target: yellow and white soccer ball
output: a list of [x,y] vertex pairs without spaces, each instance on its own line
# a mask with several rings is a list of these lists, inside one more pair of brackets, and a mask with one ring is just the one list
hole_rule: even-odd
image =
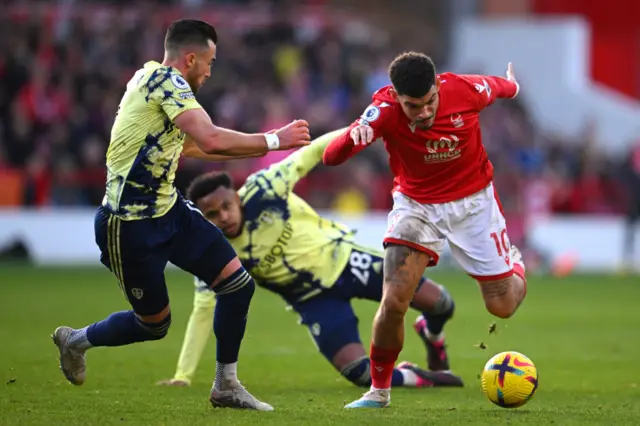
[[511,351],[500,353],[494,356],[486,363],[481,376],[481,382],[482,390],[485,395],[491,402],[504,408],[514,408],[522,406],[528,402],[536,392],[538,385],[538,375],[536,367],[530,359],[521,353]]

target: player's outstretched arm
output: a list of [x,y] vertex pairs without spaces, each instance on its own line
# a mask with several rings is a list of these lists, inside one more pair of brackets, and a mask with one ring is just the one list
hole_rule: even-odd
[[187,136],[184,143],[183,150],[183,155],[190,157],[208,161],[220,162],[250,158],[262,157],[266,155],[266,151],[263,153],[240,155],[207,154],[202,151],[191,137]]
[[520,89],[519,84],[516,79],[512,63],[509,61],[507,68],[506,77],[487,77],[491,80],[491,84],[496,88],[496,98],[515,98],[518,94]]
[[365,148],[375,140],[375,130],[368,125],[355,123],[335,137],[328,145],[323,154],[323,161],[326,166],[336,166],[345,162],[350,158]]
[[262,154],[272,150],[286,150],[308,145],[310,140],[310,136],[307,122],[303,120],[296,120],[271,134],[247,134],[215,126],[202,108],[188,110],[181,113],[174,118],[175,124],[192,139],[201,151],[209,155],[214,154],[230,156],[258,154]]
[[310,145],[295,151],[284,159],[265,168],[257,172],[248,178],[247,182],[259,177],[262,182],[266,181],[270,182],[270,189],[279,196],[286,197],[293,191],[297,183],[322,161],[323,153],[329,143],[346,129],[340,129],[323,135],[315,139]]
[[514,98],[518,95],[520,87],[515,77],[512,63],[509,63],[507,69],[505,77],[493,76],[471,75],[463,76],[473,87],[477,95],[477,105],[479,111],[492,104],[496,99],[503,98],[507,99]]
[[281,162],[281,168],[286,168],[290,167],[292,169],[289,176],[296,181],[301,179],[322,161],[324,153],[327,147],[334,139],[348,129],[343,128],[325,134],[313,140],[311,145],[296,151]]

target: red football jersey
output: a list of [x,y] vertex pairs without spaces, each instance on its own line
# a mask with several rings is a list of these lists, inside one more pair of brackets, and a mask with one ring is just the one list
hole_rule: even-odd
[[433,126],[428,130],[422,130],[412,125],[399,104],[390,93],[391,85],[380,89],[373,96],[373,102],[345,133],[333,140],[325,151],[323,159],[326,165],[340,164],[366,147],[361,145],[355,146],[349,134],[352,128],[363,123],[374,129],[374,141],[382,138],[389,156],[390,167],[394,175],[394,189],[421,203],[428,204],[449,202],[463,198],[479,191],[489,185],[493,176],[493,167],[483,146],[478,113],[499,98],[514,98],[520,89],[516,83],[500,77],[444,73],[437,76],[440,80],[440,103]]

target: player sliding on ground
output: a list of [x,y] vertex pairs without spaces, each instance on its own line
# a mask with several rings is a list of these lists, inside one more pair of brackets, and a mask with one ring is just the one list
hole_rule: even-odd
[[166,33],[163,63],[148,62],[129,80],[113,126],[107,157],[107,178],[106,195],[95,217],[95,238],[100,249],[102,263],[114,273],[133,310],[114,313],[102,321],[78,330],[67,327],[56,328],[53,338],[60,351],[60,368],[71,383],[81,386],[85,381],[85,353],[90,347],[119,346],[165,338],[171,323],[171,313],[163,269],[169,261],[201,279],[203,284],[218,295],[214,331],[218,342],[216,374],[210,396],[211,403],[216,406],[272,410],[270,405],[260,402],[247,392],[237,379],[236,366],[250,303],[255,287],[254,281],[242,266],[236,254],[221,232],[180,196],[174,185],[175,173],[183,146],[186,155],[213,160],[237,156],[262,155],[271,149],[286,149],[307,145],[310,138],[306,122],[295,122],[271,134],[244,134],[214,126],[208,116],[195,99],[194,94],[210,75],[210,69],[216,57],[217,36],[213,27],[202,21],[185,20],[173,22]]
[[525,268],[519,251],[509,243],[504,215],[492,182],[493,168],[483,147],[479,122],[479,112],[499,98],[514,98],[519,89],[510,63],[506,78],[446,73],[437,75],[431,58],[419,53],[410,52],[399,55],[390,65],[389,76],[392,84],[377,91],[373,96],[373,102],[356,122],[331,142],[324,153],[324,164],[337,166],[381,138],[388,152],[391,169],[395,176],[394,205],[389,217],[385,243],[383,297],[374,321],[372,341],[370,350],[372,386],[362,398],[349,404],[345,408],[382,408],[389,404],[393,368],[404,341],[403,320],[426,266],[435,266],[447,240],[454,258],[466,272],[478,281],[487,310],[496,317],[507,318],[514,314],[526,294]]
[[[320,137],[309,146],[297,151],[284,160],[251,176],[237,193],[228,174],[213,173],[200,176],[189,187],[188,196],[210,221],[222,229],[257,284],[281,296],[300,316],[322,354],[346,379],[359,386],[371,386],[370,364],[358,332],[358,321],[351,306],[351,299],[358,298],[380,301],[382,297],[382,252],[354,244],[354,232],[342,225],[320,217],[310,206],[293,192],[295,184],[320,162],[327,143],[342,131],[338,131]],[[412,306],[420,312],[415,328],[427,348],[427,364],[432,371],[427,371],[409,363],[403,363],[391,371],[393,386],[425,387],[438,386],[462,386],[462,381],[449,372],[449,364],[445,350],[443,328],[455,309],[453,300],[444,288],[427,279],[420,279],[412,296]],[[202,282],[197,279],[194,305],[174,378],[159,384],[182,386],[189,385],[210,333],[212,312],[215,304],[214,293]]]

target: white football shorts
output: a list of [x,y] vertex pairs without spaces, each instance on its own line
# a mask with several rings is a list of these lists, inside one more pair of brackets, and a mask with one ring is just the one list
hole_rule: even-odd
[[513,273],[510,258],[510,244],[506,228],[506,222],[492,183],[484,189],[467,197],[451,202],[436,204],[422,204],[399,192],[393,194],[394,206],[388,217],[388,227],[384,240],[385,244],[395,244],[408,246],[428,254],[431,258],[430,266],[435,266],[438,262],[446,240],[449,243],[453,258],[469,275],[480,281],[494,280],[508,277]]

